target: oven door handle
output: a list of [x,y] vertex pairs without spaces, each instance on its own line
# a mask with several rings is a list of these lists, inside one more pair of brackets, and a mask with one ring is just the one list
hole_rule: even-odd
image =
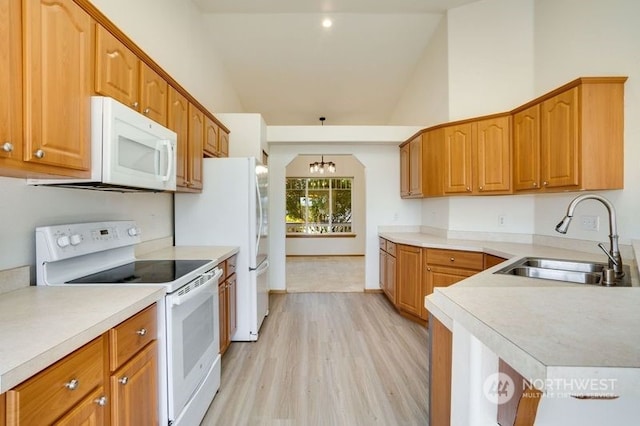
[[202,275],[206,277],[206,281],[202,284],[194,289],[190,291],[185,294],[180,295],[179,291],[175,294],[170,297],[170,306],[178,306],[185,303],[190,300],[204,292],[214,285],[214,281],[217,285],[219,279],[222,275],[222,269],[216,268],[214,273],[206,273]]

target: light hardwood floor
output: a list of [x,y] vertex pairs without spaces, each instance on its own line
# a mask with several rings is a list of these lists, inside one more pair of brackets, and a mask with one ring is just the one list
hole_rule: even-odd
[[287,256],[286,261],[286,284],[287,292],[364,292],[365,280],[365,256]]
[[254,343],[234,342],[222,359],[222,381],[220,390],[209,409],[201,425],[222,425],[426,425],[428,421],[428,361],[426,329],[401,317],[381,294],[351,293],[290,293],[270,295],[270,315],[263,324],[258,341]]

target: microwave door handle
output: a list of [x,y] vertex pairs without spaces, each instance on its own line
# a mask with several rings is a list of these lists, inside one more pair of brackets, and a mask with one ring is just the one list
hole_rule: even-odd
[[162,180],[166,182],[170,180],[171,175],[172,171],[172,148],[171,144],[169,140],[163,140],[162,143],[166,146],[167,150],[167,169],[166,173],[163,177]]

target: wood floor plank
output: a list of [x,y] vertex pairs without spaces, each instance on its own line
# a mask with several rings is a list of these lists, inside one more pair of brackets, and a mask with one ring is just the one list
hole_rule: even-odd
[[428,372],[427,329],[398,315],[382,294],[356,293],[290,293],[271,295],[270,300],[270,314],[263,324],[259,340],[253,343],[233,342],[222,359],[222,381],[220,390],[209,409],[201,425],[426,425],[428,420]]

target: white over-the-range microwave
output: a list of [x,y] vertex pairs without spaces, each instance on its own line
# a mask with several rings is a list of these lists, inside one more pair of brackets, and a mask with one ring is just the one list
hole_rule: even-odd
[[91,100],[91,177],[87,179],[28,179],[28,183],[34,185],[47,185],[127,192],[144,190],[151,191],[176,191],[176,151],[177,137],[176,133],[110,97],[93,96]]

